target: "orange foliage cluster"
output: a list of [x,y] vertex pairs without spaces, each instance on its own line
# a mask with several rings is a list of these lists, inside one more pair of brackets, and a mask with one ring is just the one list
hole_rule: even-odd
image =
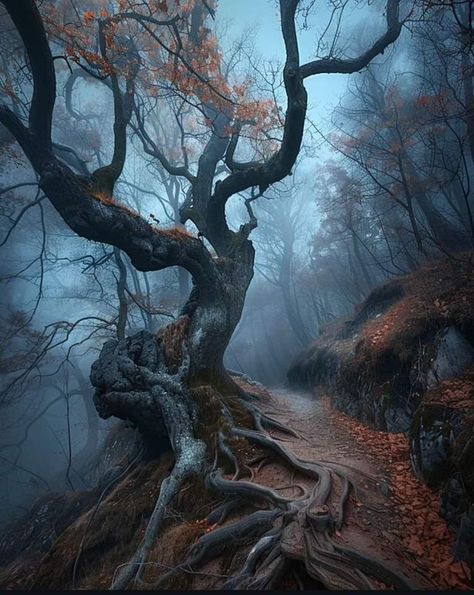
[[410,157],[410,151],[418,145],[426,144],[428,138],[446,130],[449,119],[461,116],[459,103],[446,92],[441,92],[436,94],[405,97],[396,86],[392,85],[384,90],[384,97],[379,109],[374,108],[365,122],[361,123],[356,133],[343,131],[328,136],[335,150],[340,150],[349,155],[355,155],[357,160],[364,164],[365,168],[371,169],[377,164],[376,172],[382,170],[397,174],[388,186],[392,194],[405,200],[407,189],[413,195],[419,191],[431,189],[437,185],[436,176],[423,176],[410,174],[410,168],[402,161]]
[[264,156],[270,154],[278,149],[279,143],[274,139],[267,138],[272,132],[280,127],[280,119],[277,107],[273,100],[268,99],[256,100],[245,97],[243,101],[237,104],[235,115],[236,121],[247,121],[252,123],[252,129],[245,135],[254,143],[254,147],[262,152]]
[[[67,57],[77,63],[84,61],[90,66],[99,70],[104,75],[108,75],[114,72],[112,64],[95,50],[97,33],[95,23],[100,14],[93,10],[85,10],[80,16],[82,20],[78,22],[77,15],[70,15],[70,9],[60,4],[46,3],[42,8],[42,15],[49,37],[64,44]],[[106,38],[108,45],[112,45],[111,31],[106,30]]]
[[84,14],[84,22],[87,24],[89,24],[93,22],[96,18],[96,14],[92,11],[86,11]]
[[[250,81],[246,81],[232,85],[222,73],[223,55],[218,43],[217,39],[210,29],[202,28],[200,41],[198,46],[191,40],[183,39],[180,53],[184,58],[184,62],[177,60],[174,54],[178,48],[173,40],[170,44],[171,52],[156,72],[156,76],[162,77],[172,83],[179,93],[188,98],[193,97],[200,103],[214,106],[218,111],[227,113],[230,120],[252,126],[251,132],[247,133],[250,138],[264,144],[266,143],[266,134],[280,125],[279,114],[274,101],[270,99],[252,98]],[[149,77],[149,91],[151,95],[158,95],[158,90],[151,77]],[[212,128],[214,122],[206,117],[202,120],[207,127]],[[272,145],[271,149],[276,148]]]
[[[197,0],[148,0],[146,6],[126,0],[119,0],[112,11],[111,5],[99,0],[77,0],[73,7],[67,0],[59,0],[55,3],[46,3],[40,8],[50,39],[64,46],[66,55],[73,61],[87,66],[103,78],[114,74],[128,78],[136,72],[136,57],[130,56],[130,49],[122,46],[120,40],[125,37],[133,38],[136,46],[140,51],[141,68],[136,81],[150,97],[159,97],[161,88],[168,89],[170,85],[188,101],[214,106],[219,111],[229,114],[229,120],[246,124],[245,134],[262,154],[273,152],[279,144],[268,134],[280,126],[279,112],[273,99],[253,97],[250,81],[232,84],[223,74],[223,54],[216,37],[212,30],[203,25],[199,30],[199,43],[188,34],[188,20]],[[149,22],[141,23],[139,15],[148,16],[161,20],[180,15],[180,32],[179,41],[169,27]],[[97,49],[97,38],[100,24],[107,45],[105,55]],[[200,124],[211,128],[214,122],[204,117]],[[212,11],[216,6],[215,0],[208,0],[207,5]],[[130,12],[139,17],[130,18]]]
[[127,213],[133,217],[139,217],[139,213],[128,207],[122,204],[118,203],[114,197],[107,193],[102,191],[103,192],[91,192],[91,196],[92,196],[97,200],[106,205],[110,206],[114,206],[118,208]]
[[455,561],[451,553],[454,542],[454,538],[447,528],[446,523],[439,513],[439,496],[413,475],[409,458],[409,445],[407,436],[403,433],[395,434],[373,430],[343,413],[331,409],[328,397],[323,401],[328,412],[349,434],[353,438],[369,452],[378,463],[388,471],[391,482],[392,494],[390,498],[390,504],[396,519],[396,523],[399,528],[397,532],[406,548],[407,565],[416,568],[423,567],[437,586],[442,589],[469,589],[471,576],[469,569],[464,563]]
[[[201,27],[199,44],[189,37],[183,37],[178,41],[172,37],[168,42],[169,53],[164,56],[162,64],[152,66],[155,77],[170,81],[180,93],[190,98],[195,96],[200,102],[213,105],[220,109],[229,109],[230,104],[226,99],[231,97],[231,88],[221,72],[223,56],[216,38],[208,28]],[[196,0],[189,2],[179,2],[179,10],[181,14],[191,12]],[[150,82],[154,81],[152,76]]]
[[[126,26],[128,34],[136,33],[137,27],[120,21],[120,9],[126,9],[128,2],[124,1],[119,2],[119,11],[109,14],[105,8],[105,2],[100,8],[98,0],[82,0],[73,6],[62,1],[55,3],[45,3],[41,8],[42,16],[49,36],[52,40],[64,44],[67,57],[77,63],[85,63],[97,71],[99,75],[104,77],[114,74],[128,76],[130,70],[137,62],[127,55],[128,49],[116,41]],[[101,20],[107,51],[107,56],[103,56],[97,49],[98,21]]]

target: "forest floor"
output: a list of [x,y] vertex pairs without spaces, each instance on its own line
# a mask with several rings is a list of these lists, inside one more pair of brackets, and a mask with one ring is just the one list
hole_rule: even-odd
[[[323,463],[332,473],[334,486],[329,503],[334,518],[339,516],[335,502],[344,487],[341,475],[346,474],[354,486],[345,510],[345,525],[331,537],[344,548],[381,563],[383,567],[404,578],[414,590],[473,590],[468,567],[452,558],[454,539],[439,512],[439,497],[413,475],[410,464],[408,439],[405,435],[374,431],[330,406],[330,398],[320,390],[314,394],[278,389],[268,391],[240,380],[244,388],[260,396],[259,409],[297,431],[296,437],[275,429],[270,430],[272,437],[281,442],[300,459]],[[154,504],[154,495],[171,465],[171,456],[167,452],[158,462],[152,460],[139,466],[120,482],[103,501],[96,514],[94,523],[89,530],[90,504],[59,538],[43,559],[39,552],[33,558],[23,553],[6,568],[2,588],[24,589],[31,588],[29,576],[33,577],[34,588],[61,589],[70,584],[81,538],[89,531],[77,585],[79,589],[107,589],[116,568],[128,560],[141,537]],[[214,508],[214,503],[184,489],[178,501],[169,510],[169,522],[161,533],[151,554],[146,580],[152,583],[161,577],[164,569],[174,568],[181,563],[190,547],[202,536],[215,530],[218,526],[207,521],[207,507]],[[314,480],[295,471],[268,451],[252,446],[255,461],[245,468],[252,476],[246,480],[271,487],[281,494],[296,499],[314,486]],[[230,549],[205,563],[194,573],[181,575],[188,588],[206,590],[220,589],[227,578],[238,572],[252,545],[246,542],[239,544],[237,540]],[[302,570],[304,532],[283,533],[281,548],[291,552],[294,566],[290,564],[279,590],[319,590],[325,588]],[[245,507],[224,521],[224,525],[237,521],[249,512]],[[392,585],[380,575],[375,583],[379,589],[392,589]],[[18,537],[36,534],[20,526]],[[57,507],[52,500],[53,518],[57,520]],[[338,577],[332,576],[334,583],[325,585],[336,589]],[[94,491],[85,495],[95,501],[97,495]]]
[[[448,589],[471,590],[472,584],[468,566],[454,560],[452,554],[454,539],[439,512],[439,497],[413,475],[409,459],[408,438],[403,434],[392,434],[371,429],[331,407],[329,398],[324,395],[272,389],[271,398],[261,405],[265,412],[296,429],[302,438],[294,438],[272,430],[273,437],[282,440],[299,458],[325,462],[338,466],[346,472],[355,486],[346,511],[346,523],[337,538],[343,545],[368,555],[408,578],[414,589]],[[295,477],[286,477],[280,465],[270,463],[257,471],[255,480],[270,486],[294,485]],[[296,588],[289,577],[287,588]],[[305,484],[304,479],[298,479],[298,484]],[[380,583],[380,588],[391,588]],[[300,589],[306,585],[297,585]]]

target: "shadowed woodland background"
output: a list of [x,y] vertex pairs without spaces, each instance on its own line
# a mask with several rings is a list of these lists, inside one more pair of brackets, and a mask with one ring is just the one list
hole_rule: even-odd
[[[362,65],[336,66],[362,54],[385,33],[387,16],[385,2],[300,0],[296,14],[301,64],[309,65],[305,80],[309,97],[301,146],[286,175],[238,187],[224,209],[229,231],[255,247],[254,273],[248,273],[248,289],[240,318],[224,355],[225,368],[272,388],[284,385],[291,364],[339,319],[347,317],[380,285],[440,261],[468,266],[467,281],[474,242],[474,173],[473,2],[395,1],[401,24],[396,36]],[[232,241],[207,227],[196,210],[198,177],[211,142],[226,136],[226,149],[217,156],[210,184],[218,194],[220,182],[255,163],[269,162],[285,141],[288,83],[282,80],[287,55],[280,31],[280,11],[276,2],[197,1],[45,0],[35,2],[47,34],[56,76],[56,99],[52,124],[51,154],[79,180],[92,178],[98,183],[91,195],[105,208],[118,206],[132,219],[135,213],[174,241],[192,236],[197,247],[220,259]],[[195,311],[197,283],[173,255],[167,266],[148,271],[111,241],[75,233],[39,183],[41,164],[33,168],[7,123],[4,110],[0,126],[0,334],[0,525],[4,527],[26,513],[37,498],[48,492],[71,492],[106,483],[107,461],[98,469],[90,466],[117,420],[98,417],[89,372],[106,340],[127,338],[143,330],[163,338],[167,324]],[[34,69],[4,1],[0,6],[0,97],[4,108],[22,123],[32,119]],[[223,124],[219,121],[231,100],[234,112]],[[300,373],[314,385],[314,375],[302,363]],[[467,340],[473,342],[474,335],[470,320],[465,323]]]

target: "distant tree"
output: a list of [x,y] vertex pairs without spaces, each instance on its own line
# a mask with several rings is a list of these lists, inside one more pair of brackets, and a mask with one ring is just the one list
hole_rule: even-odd
[[[387,197],[406,212],[419,252],[425,253],[424,234],[446,251],[465,248],[468,244],[459,229],[439,211],[434,199],[441,183],[428,139],[433,132],[433,116],[427,108],[427,102],[432,103],[429,97],[413,97],[401,90],[397,76],[390,84],[380,81],[373,70],[367,69],[362,83],[355,84],[351,92],[355,99],[352,106],[340,107],[337,118],[345,117],[346,127],[340,140],[345,154],[363,170],[365,177],[370,179],[380,195]],[[422,220],[427,223],[428,233],[422,234]],[[432,100],[443,103],[443,99],[438,97]]]
[[306,320],[298,297],[299,287],[296,278],[296,274],[298,266],[296,253],[298,240],[300,240],[309,210],[305,197],[300,195],[304,192],[302,183],[292,184],[291,190],[280,191],[274,196],[268,195],[269,199],[258,204],[259,222],[258,237],[256,244],[261,257],[257,263],[257,268],[262,276],[270,283],[280,290],[286,315],[292,330],[300,343],[304,345],[309,343],[311,339],[311,324]]
[[[234,407],[245,413],[245,397],[223,368],[223,354],[241,315],[245,295],[253,274],[254,249],[249,237],[257,224],[252,205],[270,186],[290,174],[301,149],[307,107],[306,78],[323,73],[352,73],[364,68],[398,38],[402,26],[398,14],[398,0],[386,1],[387,31],[357,58],[325,57],[301,65],[295,20],[300,3],[296,0],[280,0],[281,27],[287,55],[282,76],[288,104],[280,137],[267,133],[279,123],[274,102],[253,96],[245,82],[233,83],[224,76],[220,51],[208,23],[216,7],[208,0],[130,2],[119,0],[111,10],[99,10],[94,2],[83,2],[86,12],[75,14],[75,3],[37,4],[32,0],[1,0],[24,46],[33,83],[33,94],[25,112],[17,113],[8,94],[0,108],[0,121],[18,142],[38,176],[41,189],[69,227],[84,238],[114,246],[127,254],[137,271],[155,271],[174,266],[184,267],[193,278],[193,289],[179,319],[161,330],[156,338],[147,332],[107,343],[92,370],[92,381],[96,388],[95,402],[100,415],[129,419],[148,435],[168,434],[177,460],[172,473],[163,483],[142,542],[132,560],[118,575],[113,586],[118,589],[143,576],[145,563],[163,519],[165,509],[187,478],[204,475],[215,490],[226,493],[235,486],[211,466],[216,445],[220,445],[221,455],[236,461],[225,441],[236,438]],[[52,138],[57,90],[55,51],[107,86],[113,101],[113,128],[112,157],[89,174],[59,158]],[[157,226],[118,201],[113,193],[125,166],[130,128],[134,126],[148,154],[154,157],[169,174],[187,181],[188,199],[181,210],[181,224],[191,221],[198,230],[197,236],[179,227],[170,230]],[[165,153],[159,139],[148,126],[148,114],[161,106],[155,98],[164,84],[175,97],[185,97],[199,115],[186,125],[198,126],[200,142],[194,145],[199,153],[194,165],[186,162],[186,149],[179,160]],[[245,191],[248,220],[234,232],[226,221],[226,206],[230,198]],[[243,482],[246,495],[268,495],[264,488]],[[253,153],[249,161],[239,161],[236,155],[244,137],[246,153]],[[202,384],[212,384],[207,400],[199,397]],[[250,407],[257,428],[262,427],[262,414]],[[270,440],[263,434],[256,434],[257,439]],[[235,403],[236,392],[244,398]]]

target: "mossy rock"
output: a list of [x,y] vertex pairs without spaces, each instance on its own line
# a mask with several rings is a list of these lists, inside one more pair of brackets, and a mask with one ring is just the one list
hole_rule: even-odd
[[471,502],[474,502],[474,419],[471,417],[465,419],[465,428],[459,437],[455,444],[453,455],[454,464],[461,474],[463,486],[466,493]]
[[463,560],[470,564],[471,568],[474,569],[474,506],[472,503],[468,510],[462,515],[458,532],[458,536],[453,551],[454,555],[457,560]]
[[417,410],[412,421],[409,432],[412,463],[416,474],[432,487],[437,488],[441,486],[452,467],[453,424],[451,422],[452,411],[440,405],[423,404]]
[[407,406],[404,399],[396,395],[384,393],[378,400],[379,405],[378,412],[378,419],[376,423],[376,428],[379,429],[397,433],[400,432],[406,432],[409,430],[411,422],[411,415],[410,410]]

